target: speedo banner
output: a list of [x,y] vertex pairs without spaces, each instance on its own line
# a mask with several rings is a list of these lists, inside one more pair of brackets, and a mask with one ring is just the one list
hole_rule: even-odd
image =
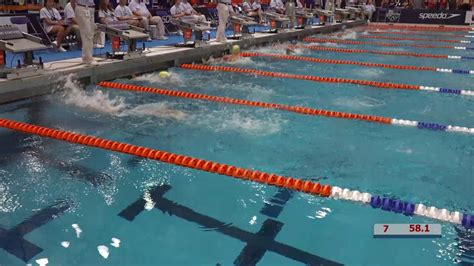
[[432,24],[460,25],[464,25],[465,21],[466,11],[461,10],[451,11],[444,10],[442,11],[429,10],[421,9],[402,9],[401,12],[399,22],[402,23]]

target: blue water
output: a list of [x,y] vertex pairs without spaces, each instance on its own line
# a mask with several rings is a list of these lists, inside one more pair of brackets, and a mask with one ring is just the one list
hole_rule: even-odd
[[[434,239],[373,239],[372,232],[374,223],[434,223],[429,219],[394,214],[347,202],[282,191],[275,188],[152,161],[0,129],[0,232],[10,230],[35,213],[59,202],[70,207],[64,214],[25,235],[25,239],[44,250],[28,262],[47,257],[52,265],[231,265],[237,261],[242,265],[301,265],[295,258],[302,252],[315,260],[326,260],[349,265],[448,265],[473,262],[472,234],[442,222],[443,237]],[[68,80],[64,92],[0,106],[0,117],[83,133],[253,169],[314,180],[333,185],[469,213],[473,213],[474,141],[471,135],[436,132],[338,119],[307,116],[277,111],[105,89],[90,86],[85,90]],[[416,91],[386,90],[347,84],[318,83],[300,80],[279,79],[234,73],[207,72],[172,68],[172,79],[163,80],[154,72],[132,79],[116,79],[120,82],[254,100],[474,127],[474,111],[473,98]],[[227,65],[291,73],[473,89],[473,76],[431,72],[416,72],[257,58],[246,58]],[[298,51],[302,55],[315,57],[449,68],[474,69],[474,62],[375,55]],[[131,222],[118,215],[153,187],[163,189],[165,184],[169,190],[155,204],[155,209],[141,212]],[[0,248],[0,265],[26,265],[22,260]],[[110,255],[106,260],[96,251],[99,244],[108,246]],[[284,46],[254,49],[261,52],[284,52]],[[246,235],[245,231],[255,235],[248,244],[238,239]],[[119,249],[110,245],[112,236],[121,240]],[[79,239],[71,226],[75,222],[82,230]],[[431,52],[438,49],[408,49],[406,51]],[[363,49],[382,49],[378,47],[346,45]],[[223,222],[223,227],[208,222],[213,219]],[[71,242],[68,248],[61,247],[61,241]],[[457,54],[472,55],[468,50]],[[285,246],[275,251],[276,244]],[[281,204],[268,206],[273,201]],[[231,236],[225,234],[231,228]]]

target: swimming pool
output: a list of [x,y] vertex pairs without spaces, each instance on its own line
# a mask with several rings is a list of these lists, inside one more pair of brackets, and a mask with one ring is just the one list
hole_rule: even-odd
[[[38,252],[27,263],[47,257],[51,265],[253,265],[337,264],[360,265],[441,265],[473,262],[473,233],[449,223],[442,223],[443,237],[427,239],[374,239],[372,233],[374,223],[439,223],[420,216],[410,217],[345,201],[324,198],[121,154],[0,129],[0,192],[0,232],[12,243],[21,243],[26,255]],[[68,78],[64,92],[0,106],[1,117],[43,126],[81,133],[286,176],[291,176],[432,206],[472,213],[474,144],[472,135],[369,123],[361,121],[308,116],[283,111],[201,101],[151,94],[90,87],[85,92]],[[130,79],[119,79],[115,82],[267,102],[470,127],[474,127],[473,97],[424,91],[380,89],[361,85],[329,83],[215,71],[207,71],[173,68],[171,79],[162,79],[157,72]],[[315,76],[338,77],[439,87],[472,89],[473,75],[388,69],[250,57],[230,63],[215,61],[215,65]],[[474,69],[473,61],[313,51],[305,49],[295,49],[299,56],[470,70]],[[471,51],[366,45],[322,44],[331,47],[471,56]],[[7,251],[8,246],[0,251],[0,265],[25,265],[25,261]],[[289,44],[253,49],[261,53],[284,53]],[[107,246],[110,254],[106,260],[98,254],[100,245]],[[350,39],[358,37],[354,31],[331,38]],[[113,237],[121,240],[119,247],[110,246]]]

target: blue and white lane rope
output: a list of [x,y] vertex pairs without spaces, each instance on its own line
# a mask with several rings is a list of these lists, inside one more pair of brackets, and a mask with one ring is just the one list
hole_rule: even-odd
[[414,121],[410,120],[398,119],[392,118],[391,123],[393,125],[412,127],[415,127],[419,129],[426,129],[436,131],[440,131],[453,132],[470,134],[474,134],[474,128],[456,126],[448,125],[444,125],[436,123],[426,122]]
[[362,192],[334,186],[332,188],[330,198],[339,199],[356,202],[371,206],[374,208],[380,209],[409,216],[422,216],[436,220],[442,221],[464,226],[466,228],[470,229],[474,228],[474,215],[457,211],[450,211],[446,209],[442,209],[432,206],[428,207],[420,203],[414,203],[371,194],[366,192]]
[[[474,90],[455,89],[451,88],[432,87],[428,86],[419,86],[419,90],[434,92],[450,94],[454,94],[470,96],[474,96]],[[471,73],[472,69],[470,72]]]
[[474,74],[474,70],[470,70],[454,69],[440,68],[436,68],[436,71],[439,72],[449,73],[464,74]]

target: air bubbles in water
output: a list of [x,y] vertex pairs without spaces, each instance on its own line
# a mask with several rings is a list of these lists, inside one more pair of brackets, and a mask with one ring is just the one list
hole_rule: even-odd
[[107,246],[101,245],[97,247],[97,249],[100,255],[105,259],[107,259],[109,256],[109,248]]

